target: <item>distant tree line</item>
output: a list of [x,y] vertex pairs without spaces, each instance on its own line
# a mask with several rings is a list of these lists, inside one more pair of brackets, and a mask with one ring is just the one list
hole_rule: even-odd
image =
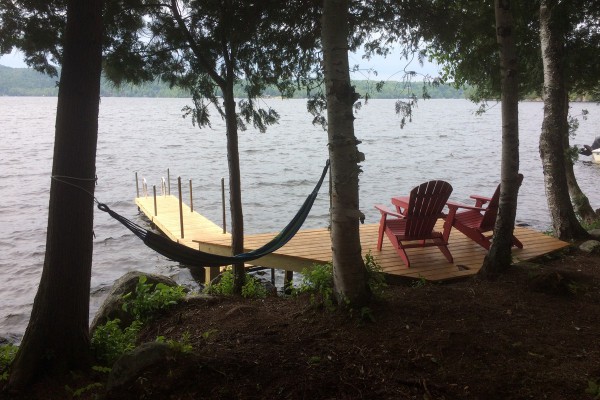
[[[30,68],[11,68],[0,65],[0,96],[57,96],[58,88],[56,79],[40,73]],[[137,85],[123,84],[119,88],[104,78],[101,81],[101,97],[152,97],[185,98],[191,97],[190,93],[183,89],[176,87],[170,88],[168,84],[159,81]],[[365,80],[352,81],[357,93],[364,95],[368,93],[370,98],[381,99],[393,99],[406,97],[414,93],[417,97],[421,97],[423,93],[423,82],[417,82],[410,83],[395,81],[387,81],[378,92],[376,88],[377,81]],[[468,88],[456,88],[449,84],[441,84],[434,86],[427,85],[426,90],[429,97],[437,99],[449,99],[466,98],[469,92]],[[280,96],[278,89],[271,85],[263,91],[264,96],[276,97]],[[234,92],[236,97],[241,98],[246,97],[242,85],[236,85]],[[305,92],[297,91],[293,98],[303,98],[307,97]]]

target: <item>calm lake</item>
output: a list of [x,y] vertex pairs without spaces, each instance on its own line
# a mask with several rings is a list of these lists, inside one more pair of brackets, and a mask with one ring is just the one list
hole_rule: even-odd
[[[391,196],[405,194],[413,187],[427,180],[440,179],[450,182],[454,189],[451,199],[465,202],[472,193],[491,195],[499,181],[501,130],[499,105],[480,117],[474,114],[477,106],[465,100],[429,100],[420,102],[411,122],[401,129],[400,120],[394,113],[394,100],[372,100],[356,114],[356,135],[363,142],[359,147],[366,157],[360,182],[361,206],[369,224],[378,222],[378,213],[372,206],[377,203],[388,203]],[[182,117],[181,109],[190,102],[183,99],[127,98],[103,98],[100,110],[96,197],[119,213],[141,224],[147,224],[140,217],[133,201],[136,194],[135,173],[160,188],[161,177],[166,177],[169,167],[174,193],[177,175],[186,182],[193,179],[194,209],[219,223],[221,216],[220,179],[227,176],[224,124],[214,112],[212,128],[199,129]],[[0,337],[19,338],[24,332],[42,271],[53,146],[56,98],[0,97],[0,194]],[[281,114],[280,123],[263,134],[251,129],[241,133],[240,148],[245,224],[247,233],[277,232],[291,219],[313,187],[327,158],[326,132],[312,125],[303,100],[263,100]],[[145,247],[136,237],[104,213],[96,211],[90,319],[94,315],[114,280],[132,269],[168,275],[182,283],[193,285],[189,272]],[[543,110],[541,102],[520,104],[520,169],[525,177],[519,196],[518,221],[544,231],[550,225],[544,190],[538,142]],[[595,207],[600,207],[600,165],[588,163],[590,157],[582,157],[575,167],[579,183]],[[574,143],[591,144],[595,136],[600,134],[600,107],[592,103],[573,103],[571,113],[579,116],[583,108],[589,111],[588,120],[581,120]],[[329,200],[324,186],[305,227],[312,228],[327,226]],[[362,243],[365,250],[376,244]]]

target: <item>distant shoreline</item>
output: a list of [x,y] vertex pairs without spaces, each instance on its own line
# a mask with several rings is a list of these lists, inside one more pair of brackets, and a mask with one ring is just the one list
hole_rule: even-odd
[[[57,78],[52,78],[29,68],[11,68],[0,65],[0,96],[39,97],[54,97],[58,95]],[[101,82],[101,97],[189,98],[191,94],[180,88],[170,88],[168,84],[156,81],[137,86],[125,85],[118,87],[103,78]],[[406,98],[413,94],[422,98],[422,82],[414,82],[415,91],[407,92],[405,88],[405,83],[396,81],[388,81],[379,92],[373,90],[375,80],[357,80],[352,82],[357,92],[362,94],[369,93],[369,97],[373,99],[391,99]],[[436,86],[427,86],[429,98],[450,99],[463,99],[467,97],[467,89],[457,89],[448,84]],[[274,87],[268,87],[264,93],[264,98],[274,98],[281,97],[279,91]],[[240,85],[235,90],[235,98],[246,98]],[[304,91],[299,90],[293,98],[307,98]]]

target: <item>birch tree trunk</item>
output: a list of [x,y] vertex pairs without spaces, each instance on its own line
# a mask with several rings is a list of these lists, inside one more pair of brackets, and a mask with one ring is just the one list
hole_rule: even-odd
[[590,203],[588,197],[584,194],[579,186],[574,173],[573,167],[573,163],[568,160],[567,159],[565,171],[570,197],[576,213],[582,221],[589,224],[595,222],[600,216],[595,212]]
[[102,23],[102,0],[70,0],[67,5],[67,21],[57,109],[55,139],[50,194],[45,258],[40,284],[34,302],[31,317],[21,345],[12,366],[9,384],[11,388],[19,389],[43,376],[62,374],[68,371],[86,369],[91,361],[89,331],[89,306],[93,240],[93,223],[96,149],[97,143],[101,63]]
[[[569,193],[576,215],[578,215],[580,219],[587,223],[593,223],[596,219],[600,218],[596,213],[592,207],[587,196],[584,194],[579,186],[574,173],[573,164],[570,157],[565,156],[566,157],[565,167],[565,171]],[[563,138],[564,142],[564,148],[568,150],[570,146],[569,139],[569,129],[567,129]],[[569,100],[567,95],[563,118],[568,122],[569,104]]]
[[489,251],[485,258],[479,274],[486,277],[490,278],[496,275],[512,263],[512,238],[516,214],[519,185],[519,136],[518,113],[518,63],[516,52],[510,4],[510,0],[495,0],[496,30],[497,41],[500,46],[500,60],[502,79],[501,110],[502,120],[502,149],[501,172],[501,186],[499,202],[499,208],[493,235],[493,240]]
[[334,279],[334,289],[339,302],[349,302],[351,306],[362,306],[370,300],[370,293],[367,283],[367,274],[362,256],[359,231],[359,224],[363,216],[359,209],[359,162],[363,161],[364,155],[357,150],[358,141],[354,134],[353,119],[353,105],[358,97],[350,83],[348,55],[348,0],[325,0],[322,18],[322,35],[325,81],[327,104],[328,134],[329,153],[331,165],[332,190],[331,209],[331,231]]
[[567,93],[564,81],[562,59],[564,55],[564,40],[558,31],[553,27],[553,10],[557,2],[553,0],[540,0],[540,39],[544,72],[544,115],[540,140],[540,153],[542,161],[546,194],[554,231],[557,237],[562,240],[585,239],[588,235],[577,219],[570,199],[566,173],[567,167],[565,140],[568,135],[568,123],[566,118],[567,104]]

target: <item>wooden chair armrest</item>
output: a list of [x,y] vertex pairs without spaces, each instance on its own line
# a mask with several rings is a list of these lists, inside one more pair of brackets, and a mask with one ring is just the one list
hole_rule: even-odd
[[407,210],[409,206],[410,196],[397,196],[391,198],[391,203],[396,207],[396,211],[401,214],[405,215]]
[[452,201],[447,201],[446,205],[447,205],[450,211],[459,209],[459,208],[463,209],[467,209],[481,211],[485,211],[486,209],[481,207],[471,206],[460,203],[459,203]]
[[490,197],[486,197],[478,195],[470,195],[470,199],[471,198],[477,201],[476,202],[475,206],[477,207],[480,207],[485,204],[491,201],[492,200]]
[[400,213],[394,211],[383,205],[375,205],[375,208],[379,210],[380,211],[382,215],[391,215],[400,218],[405,218],[405,216]]

